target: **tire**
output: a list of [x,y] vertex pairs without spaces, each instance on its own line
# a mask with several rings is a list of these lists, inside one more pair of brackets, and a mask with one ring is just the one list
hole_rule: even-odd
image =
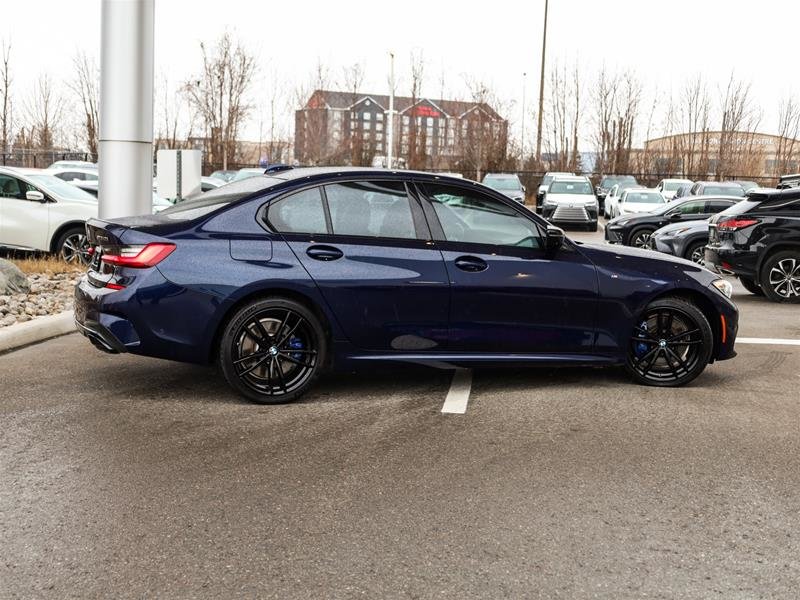
[[704,249],[707,244],[706,241],[692,242],[686,249],[684,253],[684,258],[702,266],[704,265]]
[[758,283],[754,280],[743,276],[739,276],[739,280],[745,289],[752,294],[759,296],[764,296],[764,292]]
[[591,232],[597,232],[598,230],[598,223],[596,222],[593,223],[587,226],[587,230]]
[[775,302],[800,304],[800,251],[781,251],[770,256],[764,261],[759,278],[760,287],[767,298]]
[[654,230],[651,228],[645,227],[641,227],[633,230],[629,236],[627,245],[634,247],[646,249],[648,246],[648,241]]
[[327,355],[327,342],[324,330],[318,318],[305,305],[283,297],[257,300],[238,309],[227,324],[220,339],[219,364],[225,378],[231,387],[247,399],[260,404],[281,404],[296,401],[313,385],[326,363]]
[[55,249],[59,256],[66,262],[76,264],[88,265],[92,259],[89,253],[89,244],[86,235],[86,231],[84,227],[73,227],[68,229],[60,235],[55,245]]
[[699,308],[686,300],[675,298],[663,298],[650,303],[638,319],[628,345],[628,355],[624,366],[634,381],[640,384],[661,387],[677,387],[690,382],[703,372],[712,355],[714,342],[713,331],[707,319]]

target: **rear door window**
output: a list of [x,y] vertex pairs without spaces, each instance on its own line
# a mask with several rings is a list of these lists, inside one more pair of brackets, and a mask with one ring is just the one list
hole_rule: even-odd
[[411,200],[408,196],[404,182],[355,181],[324,186],[331,219],[332,230],[333,235],[375,237],[401,239],[417,239]]

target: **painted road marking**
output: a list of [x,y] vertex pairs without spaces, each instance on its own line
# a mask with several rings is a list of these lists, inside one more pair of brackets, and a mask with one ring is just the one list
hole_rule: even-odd
[[735,344],[756,344],[779,345],[783,345],[800,346],[800,340],[775,338],[759,338],[737,337]]
[[466,411],[471,388],[472,378],[472,369],[458,369],[454,371],[450,388],[441,410],[442,413],[464,414]]

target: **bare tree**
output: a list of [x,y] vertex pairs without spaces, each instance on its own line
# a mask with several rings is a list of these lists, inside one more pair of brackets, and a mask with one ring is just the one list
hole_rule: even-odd
[[80,101],[83,114],[84,141],[88,150],[92,155],[97,156],[98,152],[99,118],[99,70],[95,60],[91,58],[84,52],[78,52],[73,59],[73,63],[75,70],[74,78],[67,84]]
[[332,164],[339,161],[341,150],[341,123],[329,123],[328,112],[325,108],[325,92],[330,83],[329,68],[318,59],[316,69],[310,78],[295,88],[295,103],[300,109],[295,114],[295,157],[303,164],[319,165]]
[[773,175],[777,176],[797,171],[800,158],[800,144],[797,140],[800,135],[800,105],[791,94],[780,102],[778,117],[778,132],[779,136]]
[[460,170],[470,173],[475,173],[476,180],[481,180],[485,173],[514,167],[513,161],[509,161],[507,156],[508,136],[507,123],[498,117],[491,107],[500,105],[499,99],[486,82],[467,80],[467,86],[470,91],[470,99],[473,104],[472,108],[463,116],[456,132],[458,154],[461,158]]
[[178,89],[172,86],[167,76],[162,74],[159,81],[156,97],[156,121],[157,125],[156,148],[177,149],[190,147],[190,140],[194,134],[194,127],[197,120],[197,116],[189,102],[184,86]]
[[11,86],[12,80],[10,72],[10,58],[11,44],[3,42],[2,59],[2,64],[0,64],[0,86],[2,86],[0,93],[2,97],[2,108],[0,114],[0,135],[2,135],[2,149],[3,153],[9,152],[9,141],[12,136],[11,105]]
[[411,55],[410,65],[411,85],[411,107],[407,116],[409,117],[407,140],[408,148],[408,168],[413,169],[424,169],[426,165],[426,128],[421,126],[422,117],[417,115],[417,103],[421,97],[424,78],[425,60],[422,51],[413,51]]
[[54,88],[50,76],[45,73],[38,78],[25,106],[30,138],[33,140],[34,147],[45,150],[53,149],[58,132],[58,127],[62,120],[63,110],[63,101]]
[[708,176],[710,164],[710,138],[708,134],[710,115],[710,101],[706,85],[701,75],[686,82],[681,91],[678,107],[675,113],[676,129],[683,133],[676,141],[676,146],[675,150],[683,175],[693,179],[700,179]]
[[562,170],[578,170],[580,161],[578,149],[579,131],[582,114],[581,109],[580,79],[579,66],[574,64],[572,76],[568,76],[566,64],[562,70],[559,65],[555,65],[551,71],[547,105],[548,109],[545,116],[548,134],[544,141],[547,155],[547,161],[551,169]]
[[236,158],[236,145],[239,129],[252,110],[252,105],[247,102],[247,95],[256,69],[254,56],[226,31],[211,49],[207,48],[205,43],[201,43],[203,67],[199,76],[185,83],[184,89],[203,124],[210,143],[210,162],[217,163],[221,161],[223,169],[227,169],[228,161]]
[[364,127],[361,119],[353,116],[352,108],[359,99],[364,77],[364,66],[360,63],[355,63],[344,69],[343,78],[343,84],[349,95],[349,102],[350,110],[347,120],[349,124],[347,142],[350,165],[362,166],[371,163],[374,150],[370,153],[369,144],[366,143]]
[[718,142],[716,175],[721,179],[727,176],[748,175],[759,170],[762,152],[755,144],[755,134],[761,119],[760,111],[755,107],[750,94],[750,84],[736,79],[731,74],[722,98],[721,115],[721,124]]

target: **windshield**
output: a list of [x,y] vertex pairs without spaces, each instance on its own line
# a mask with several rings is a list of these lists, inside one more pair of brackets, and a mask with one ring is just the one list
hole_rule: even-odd
[[181,221],[194,219],[210,213],[231,203],[284,182],[284,180],[271,177],[249,178],[236,182],[231,183],[187,199],[161,211],[159,214],[173,220]]
[[631,176],[605,176],[600,183],[600,187],[604,189],[608,189],[612,187],[617,184],[625,184],[626,186],[637,185],[637,182],[635,178]]
[[483,183],[489,187],[496,190],[513,191],[522,189],[519,181],[515,178],[485,178]]
[[702,191],[702,195],[715,195],[738,196],[745,196],[744,190],[740,186],[736,185],[737,186],[705,186]]
[[590,183],[585,181],[568,182],[566,181],[555,181],[550,186],[548,190],[548,194],[584,194],[593,195],[593,191]]
[[625,198],[625,203],[645,204],[643,203],[652,204],[658,204],[666,202],[665,201],[662,195],[656,192],[628,192]]
[[44,188],[44,190],[59,198],[70,200],[91,200],[96,202],[97,198],[91,194],[79,188],[56,177],[49,175],[42,175],[31,175],[30,179],[37,184]]
[[237,181],[248,178],[263,175],[265,171],[262,169],[240,169],[233,178],[232,181]]
[[686,185],[687,182],[664,182],[662,188],[665,191],[677,191],[681,186]]
[[542,185],[548,185],[553,181],[554,177],[555,176],[551,176],[545,175],[542,181]]

